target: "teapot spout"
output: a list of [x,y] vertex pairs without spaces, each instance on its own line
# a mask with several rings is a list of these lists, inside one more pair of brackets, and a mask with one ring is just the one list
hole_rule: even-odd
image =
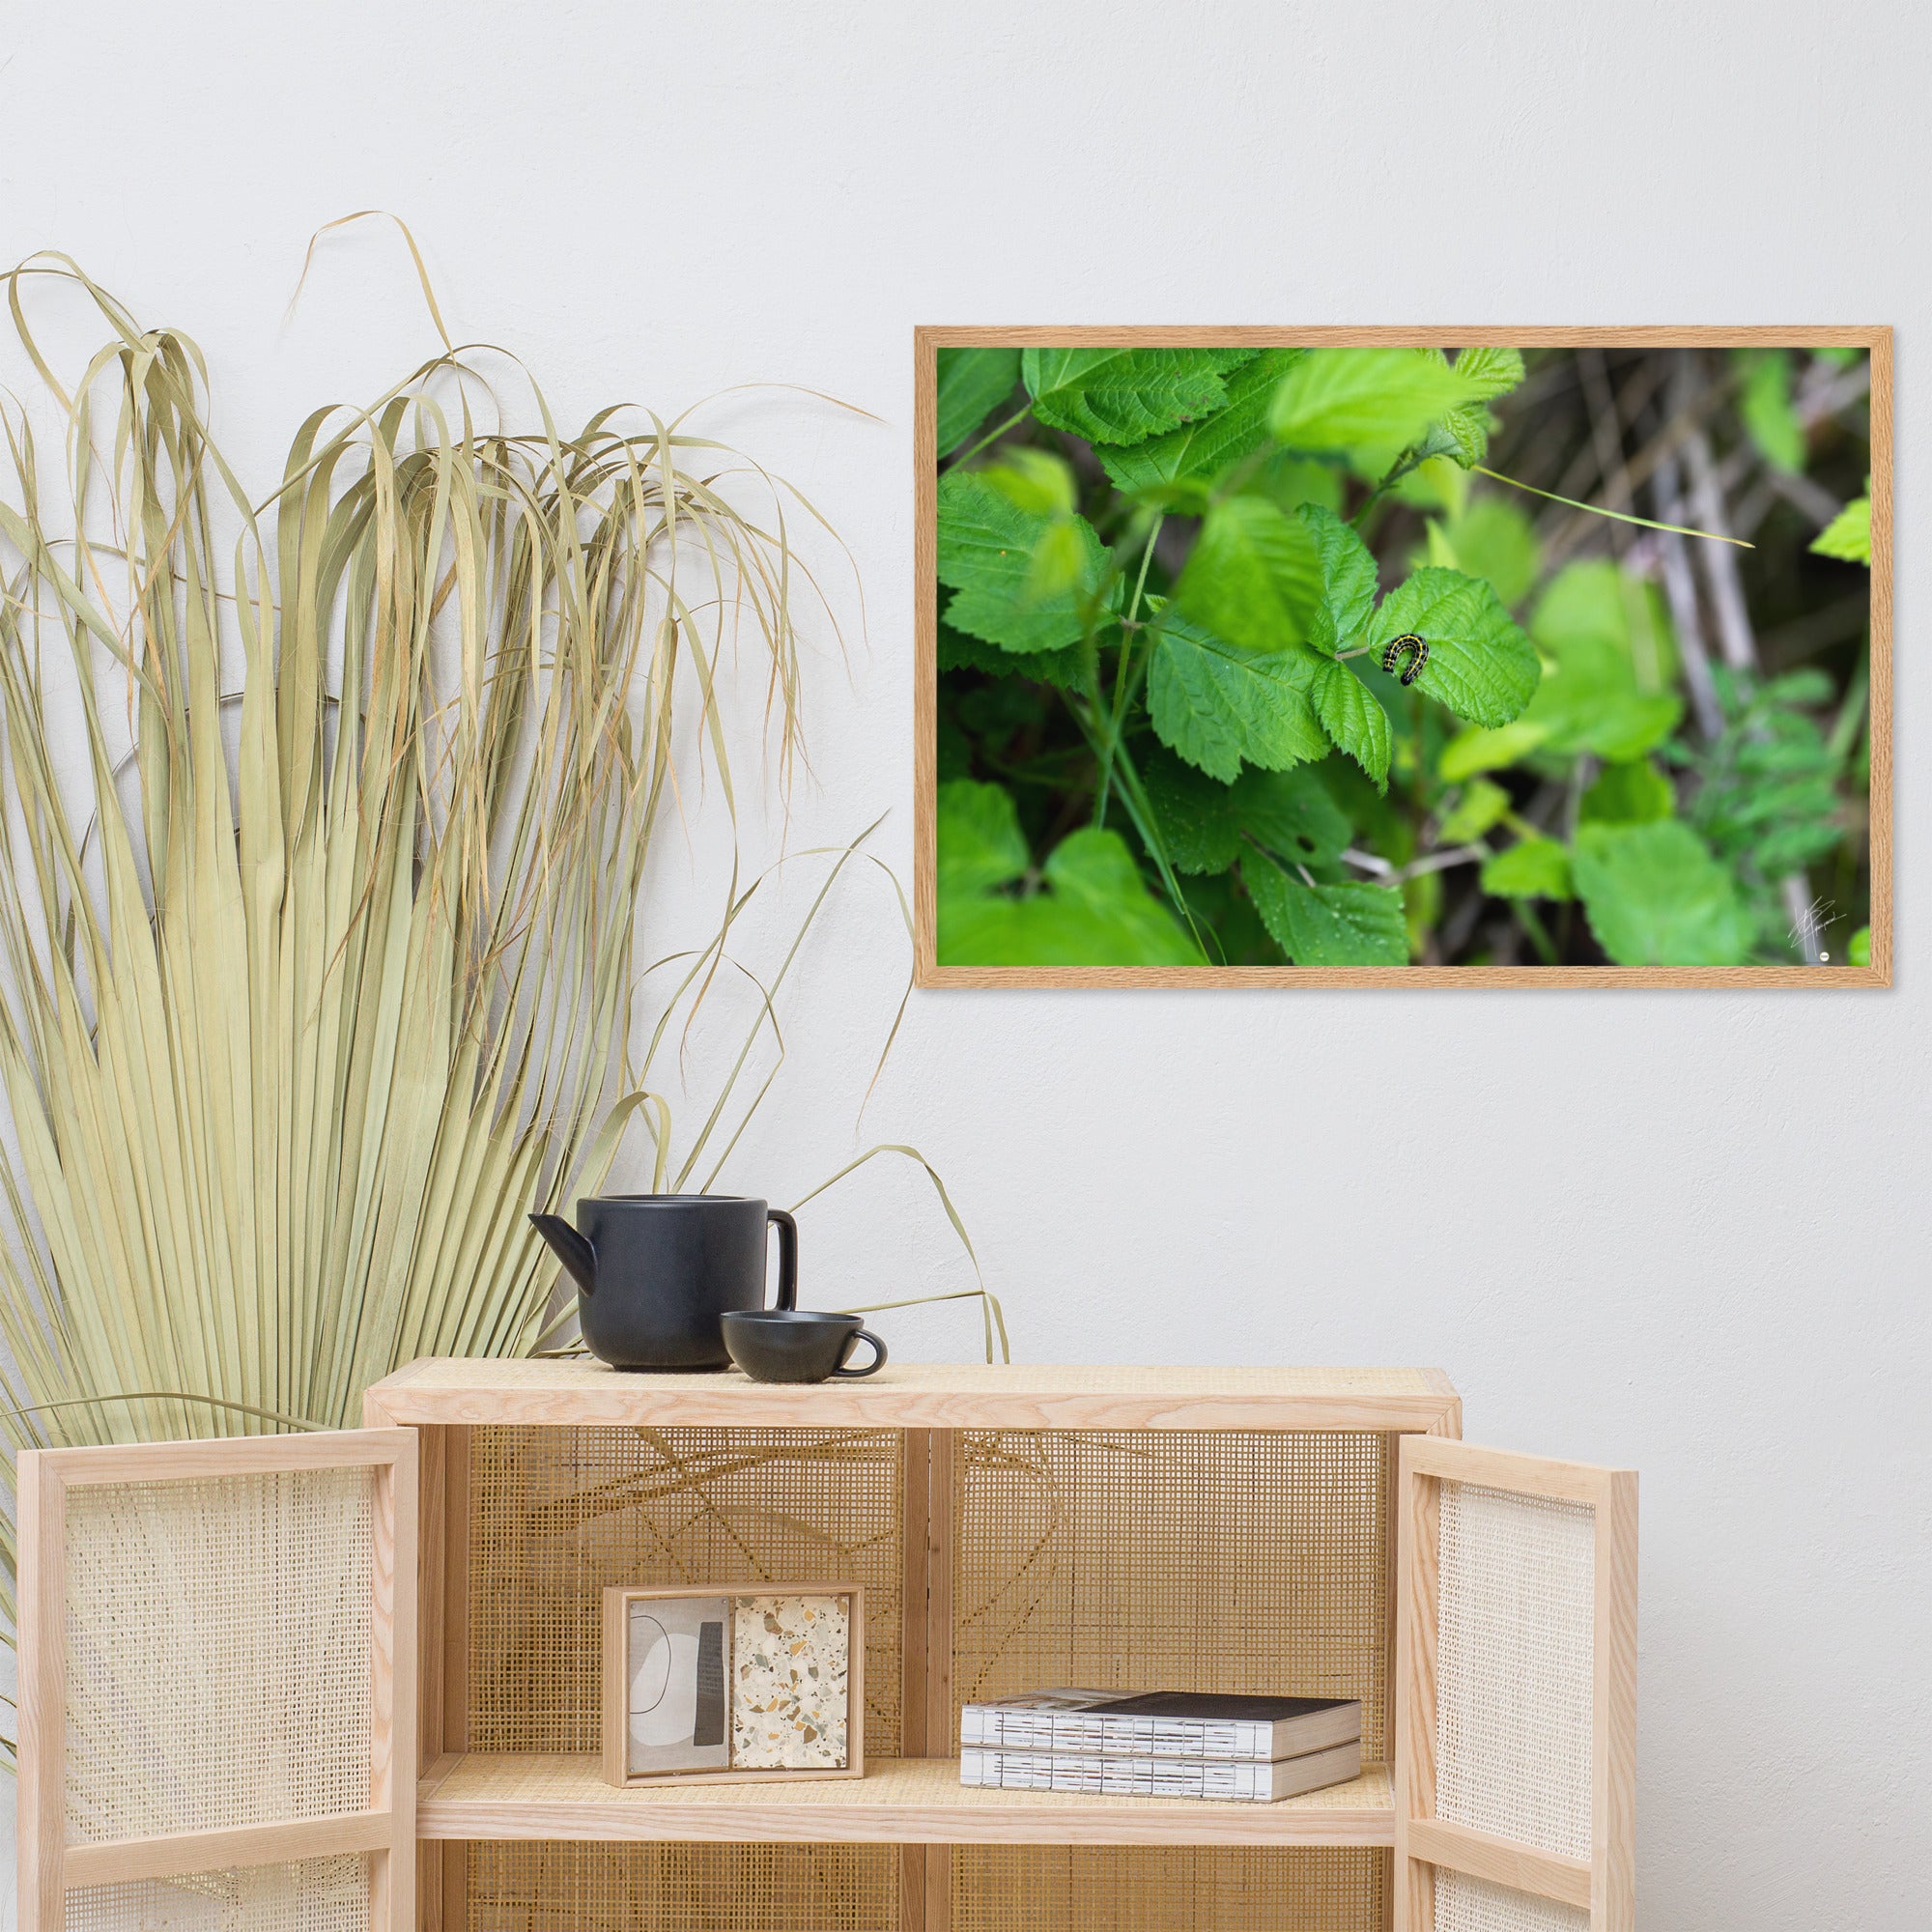
[[550,1213],[529,1213],[528,1220],[554,1253],[586,1296],[594,1293],[596,1256],[594,1246],[563,1218]]

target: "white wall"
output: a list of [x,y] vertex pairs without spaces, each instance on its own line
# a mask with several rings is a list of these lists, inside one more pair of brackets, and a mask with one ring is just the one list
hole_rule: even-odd
[[[799,834],[844,837],[890,807],[881,850],[910,860],[910,329],[927,322],[1891,322],[1899,327],[1899,983],[1889,994],[1287,993],[921,995],[856,1142],[852,1113],[903,971],[891,897],[870,884],[838,901],[800,985],[789,1085],[728,1179],[786,1200],[872,1137],[918,1142],[950,1178],[1026,1355],[1036,1359],[1438,1362],[1457,1379],[1475,1439],[1636,1464],[1644,1472],[1640,1878],[1646,1925],[1721,1932],[1918,1929],[1932,1858],[1932,1535],[1925,1097],[1932,1026],[1913,944],[1929,887],[1913,832],[1932,769],[1916,699],[1917,495],[1927,479],[1913,344],[1932,299],[1917,191],[1932,174],[1923,16],[1912,6],[1160,6],[1141,0],[931,8],[863,4],[236,6],[78,0],[14,14],[1,54],[0,256],[65,247],[150,319],[183,326],[212,354],[230,446],[260,478],[316,399],[365,396],[433,346],[399,249],[372,228],[333,241],[292,324],[282,317],[309,232],[364,206],[400,212],[422,239],[453,327],[526,355],[566,414],[628,394],[671,409],[743,379],[791,380],[863,404],[883,426],[757,393],[725,406],[719,423],[809,489],[854,545],[871,627],[848,681],[821,649],[810,692],[818,791],[800,801]],[[881,1298],[964,1279],[920,1181],[878,1170],[809,1215],[805,1243],[816,1299]],[[958,1308],[897,1321],[909,1352],[968,1353],[977,1332]]]

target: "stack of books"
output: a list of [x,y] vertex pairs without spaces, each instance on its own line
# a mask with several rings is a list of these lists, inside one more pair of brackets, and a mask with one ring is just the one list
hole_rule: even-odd
[[1358,1700],[1162,1692],[1129,1695],[1091,1690],[1058,1689],[965,1705],[962,1710],[961,1782],[970,1786],[1110,1795],[1150,1795],[1265,1804],[1356,1777],[1360,1771],[1361,1706]]

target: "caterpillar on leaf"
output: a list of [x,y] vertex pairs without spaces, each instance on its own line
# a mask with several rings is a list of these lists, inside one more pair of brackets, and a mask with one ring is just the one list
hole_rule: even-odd
[[1381,668],[1388,673],[1395,673],[1398,662],[1406,651],[1409,654],[1408,662],[1400,674],[1400,683],[1405,687],[1412,685],[1428,662],[1429,644],[1420,635],[1406,633],[1393,639],[1385,647],[1380,659]]

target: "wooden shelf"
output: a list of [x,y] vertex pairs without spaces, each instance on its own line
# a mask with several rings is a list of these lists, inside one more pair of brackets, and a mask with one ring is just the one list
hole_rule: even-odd
[[946,1429],[1109,1429],[1389,1431],[1460,1435],[1461,1401],[1441,1370],[1406,1368],[1207,1368],[890,1365],[875,1377],[803,1386],[757,1384],[736,1372],[678,1375],[618,1372],[588,1358],[547,1360],[434,1359],[412,1362],[368,1390],[366,1419],[372,1423],[458,1426],[679,1426]]
[[594,1756],[469,1755],[440,1758],[419,1783],[417,1835],[430,1840],[551,1839],[940,1844],[1235,1845],[1392,1846],[1394,1811],[1387,1767],[1375,1764],[1350,1782],[1268,1804],[1008,1792],[962,1787],[954,1759],[881,1760],[861,1778],[758,1784],[691,1783],[619,1789],[604,1781]]

